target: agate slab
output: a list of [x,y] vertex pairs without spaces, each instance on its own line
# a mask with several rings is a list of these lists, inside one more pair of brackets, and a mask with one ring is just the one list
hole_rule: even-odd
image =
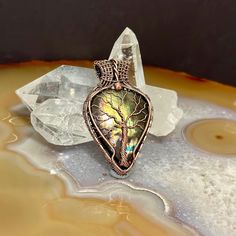
[[[27,120],[28,115],[19,105],[20,101],[13,95],[15,89],[39,75],[39,69],[43,75],[59,64],[43,63],[37,64],[23,64],[11,70],[11,66],[1,67],[0,78],[5,87],[0,87],[1,97],[0,106],[1,148],[0,161],[4,171],[0,172],[5,177],[0,179],[8,182],[1,182],[4,192],[1,202],[8,198],[11,204],[5,204],[4,211],[10,211],[10,206],[23,207],[33,204],[16,227],[24,235],[32,235],[32,229],[36,230],[35,234],[47,235],[51,232],[65,232],[69,235],[75,235],[82,231],[75,227],[82,222],[90,222],[90,228],[85,226],[79,229],[92,235],[95,225],[99,224],[100,233],[114,234],[114,229],[124,235],[137,234],[144,235],[150,228],[149,235],[193,235],[197,232],[209,236],[230,236],[236,233],[236,210],[235,182],[236,174],[236,156],[232,147],[230,156],[226,152],[229,148],[230,143],[225,144],[230,134],[230,140],[234,139],[234,124],[236,119],[235,106],[236,97],[235,88],[228,87],[204,80],[199,80],[188,75],[151,67],[145,69],[149,84],[177,90],[180,97],[179,105],[184,112],[184,116],[173,133],[165,137],[160,138],[150,135],[133,172],[127,180],[115,180],[109,174],[109,169],[93,143],[81,144],[74,147],[61,147],[48,144],[32,128]],[[218,128],[230,123],[230,131],[224,128],[213,131],[209,128],[209,140],[215,138],[214,142],[218,142],[218,149],[213,152],[210,141],[208,147],[199,147],[194,141],[203,136],[201,129],[197,128],[199,132],[197,136],[184,136],[185,131],[192,125],[205,120],[209,121],[219,119]],[[75,205],[89,209],[83,219]],[[12,233],[9,228],[1,227],[5,235]],[[88,62],[68,62],[75,65],[88,65]],[[40,230],[33,220],[32,214],[39,220]],[[68,193],[74,196],[78,200],[68,198]],[[50,209],[51,215],[46,214],[44,209]],[[26,193],[28,198],[20,194],[22,190]],[[37,180],[39,184],[32,184],[31,180]],[[14,222],[14,218],[5,218],[10,222]],[[66,183],[67,193],[63,192]],[[19,180],[16,188],[15,179]],[[40,179],[46,180],[41,184]],[[80,198],[86,199],[81,203]],[[73,221],[74,217],[80,220]],[[54,190],[50,193],[52,185]],[[34,196],[34,192],[40,193]],[[204,131],[208,132],[207,126]]]

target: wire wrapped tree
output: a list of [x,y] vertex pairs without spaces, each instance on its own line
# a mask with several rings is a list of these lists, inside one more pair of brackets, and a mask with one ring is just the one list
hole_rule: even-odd
[[147,107],[147,103],[145,103],[142,96],[136,93],[125,90],[118,92],[114,90],[106,90],[97,95],[93,102],[92,106],[92,110],[96,123],[105,137],[112,145],[116,151],[115,157],[117,163],[122,167],[127,168],[132,162],[132,155],[135,147],[141,135],[145,128],[147,121],[148,116]]
[[84,115],[86,123],[93,137],[104,153],[106,158],[111,164],[114,170],[120,175],[125,175],[130,169],[134,163],[142,146],[151,123],[152,113],[152,107],[149,98],[138,89],[130,85],[128,81],[129,63],[126,61],[102,60],[94,63],[98,79],[99,77],[100,82],[88,96],[84,104]]

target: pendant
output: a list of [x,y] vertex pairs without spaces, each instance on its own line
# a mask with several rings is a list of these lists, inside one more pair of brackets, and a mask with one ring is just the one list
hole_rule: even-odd
[[118,175],[123,176],[127,174],[134,164],[145,139],[151,124],[152,116],[152,106],[149,97],[140,91],[140,90],[129,84],[128,78],[129,72],[129,61],[104,60],[94,61],[94,66],[98,78],[100,82],[88,96],[85,102],[83,111],[85,120],[89,130],[94,139],[99,145],[105,156],[106,160],[110,163],[112,168]]

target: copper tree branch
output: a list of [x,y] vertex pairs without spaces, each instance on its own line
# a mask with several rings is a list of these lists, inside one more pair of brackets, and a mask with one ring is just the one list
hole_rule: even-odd
[[136,93],[135,92],[134,99],[135,106],[134,110],[130,113],[126,119],[128,121],[129,118],[133,116],[136,111],[137,113],[137,109],[140,104],[141,100],[141,96],[138,97],[138,101],[136,101],[137,95],[136,97]]
[[[145,121],[148,115],[149,114],[145,114],[144,118],[135,122],[135,124],[131,126],[127,126],[127,128],[131,129],[137,127],[140,123]],[[139,125],[139,127],[140,127],[140,126]]]
[[[95,105],[94,106],[98,108],[99,108],[101,112],[109,117],[113,118],[115,122],[115,123],[119,125],[121,122],[119,121],[118,120],[116,117],[110,114],[109,114],[100,108],[99,106]],[[114,110],[119,114],[116,108],[117,107],[114,107],[112,103],[110,102],[112,101],[108,101],[107,96],[106,98],[105,96],[106,100],[102,97],[101,96],[97,96],[97,98],[101,99],[105,104],[109,104],[113,110]]]
[[120,117],[122,122],[124,121],[124,117],[120,109],[119,109],[113,105],[113,100],[111,94],[110,95],[110,101],[109,99],[108,103],[111,107],[111,108],[117,112]]
[[136,116],[142,113],[144,114],[146,114],[142,112],[146,109],[146,104],[145,102],[143,108],[139,110],[139,111],[132,114],[133,115],[129,117]]

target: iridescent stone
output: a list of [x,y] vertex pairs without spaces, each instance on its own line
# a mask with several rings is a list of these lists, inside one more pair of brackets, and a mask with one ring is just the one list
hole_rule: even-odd
[[120,167],[128,168],[136,156],[140,148],[139,146],[144,132],[148,125],[149,113],[147,99],[142,95],[133,90],[125,90],[117,91],[113,89],[107,89],[98,93],[93,99],[91,103],[92,116],[96,124],[104,136],[98,138],[108,155],[113,156],[114,154],[114,160]]

